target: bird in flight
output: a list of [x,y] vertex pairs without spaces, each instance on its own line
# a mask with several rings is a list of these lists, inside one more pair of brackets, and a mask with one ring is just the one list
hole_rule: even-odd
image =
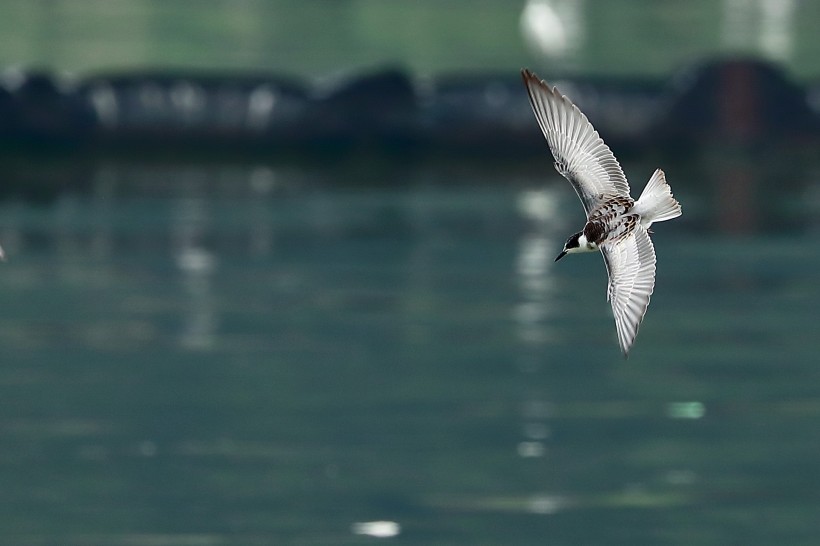
[[583,113],[565,96],[527,69],[522,69],[522,75],[534,114],[554,157],[556,170],[572,184],[584,207],[588,219],[583,229],[569,237],[555,262],[568,254],[601,250],[608,274],[607,298],[612,306],[619,344],[624,357],[628,356],[649,303],[655,285],[656,257],[648,229],[653,223],[672,219],[681,215],[681,206],[673,197],[662,170],[655,170],[637,202],[631,198],[629,186],[622,169],[613,154]]

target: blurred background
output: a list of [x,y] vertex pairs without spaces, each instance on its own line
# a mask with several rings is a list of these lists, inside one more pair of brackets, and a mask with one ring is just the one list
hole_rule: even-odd
[[[0,542],[24,546],[416,544],[815,545],[820,531],[820,379],[818,331],[820,236],[820,2],[789,0],[452,0],[400,2],[369,0],[14,0],[0,3],[0,241],[7,255],[0,274]],[[654,227],[659,273],[652,304],[628,362],[618,352],[602,260],[593,254],[552,263],[567,236],[583,226],[583,211],[569,184],[556,173],[518,75],[526,65],[579,104],[619,158],[637,196],[654,169],[662,166],[685,215]]]

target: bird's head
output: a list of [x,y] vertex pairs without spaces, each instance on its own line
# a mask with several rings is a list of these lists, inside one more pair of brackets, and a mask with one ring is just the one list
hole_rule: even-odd
[[581,252],[586,249],[581,248],[581,243],[580,241],[583,236],[583,232],[578,232],[569,237],[564,245],[562,252],[556,257],[555,262],[559,260],[569,253]]

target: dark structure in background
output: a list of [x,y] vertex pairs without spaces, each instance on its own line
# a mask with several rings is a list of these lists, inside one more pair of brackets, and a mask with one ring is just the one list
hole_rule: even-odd
[[[389,68],[319,86],[291,78],[262,75],[145,72],[94,76],[73,84],[44,72],[22,73],[0,88],[0,148],[169,151],[176,149],[216,148],[236,151],[303,152],[367,150],[398,152],[416,150],[452,153],[514,155],[543,152],[542,141],[533,122],[517,70],[514,66],[508,74],[446,76],[419,82],[400,69]],[[706,62],[664,81],[633,81],[596,78],[558,79],[543,71],[542,77],[555,84],[585,111],[606,140],[617,147],[686,148],[712,138],[751,142],[768,135],[788,139],[820,139],[820,106],[811,100],[819,89],[796,86],[779,70],[760,61],[737,59]]]

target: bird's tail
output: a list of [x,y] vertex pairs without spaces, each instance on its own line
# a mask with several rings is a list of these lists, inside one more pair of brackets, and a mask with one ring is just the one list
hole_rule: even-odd
[[681,207],[677,200],[672,195],[670,186],[666,183],[664,172],[658,168],[653,174],[635,205],[633,210],[640,215],[643,226],[647,228],[654,222],[658,222],[672,219],[682,215]]

